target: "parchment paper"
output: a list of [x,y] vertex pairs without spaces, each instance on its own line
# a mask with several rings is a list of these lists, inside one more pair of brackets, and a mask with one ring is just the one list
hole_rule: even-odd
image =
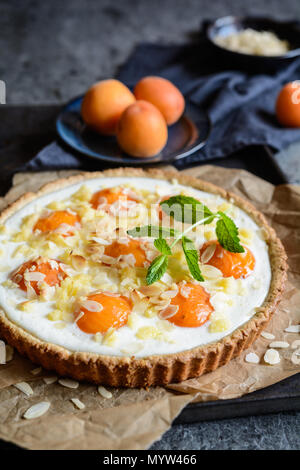
[[[0,437],[30,449],[146,449],[165,432],[182,409],[191,401],[199,401],[234,398],[275,383],[300,371],[300,366],[293,365],[290,359],[292,352],[290,348],[280,351],[281,363],[272,367],[263,363],[263,356],[270,341],[260,337],[251,348],[240,357],[212,373],[178,384],[172,384],[166,389],[159,387],[143,390],[111,389],[113,395],[111,399],[102,398],[94,385],[82,384],[75,390],[65,388],[57,383],[46,385],[41,378],[49,376],[49,372],[43,371],[37,376],[33,376],[30,371],[36,367],[31,362],[15,353],[14,359],[6,365],[0,367]],[[289,256],[289,281],[282,301],[267,329],[276,336],[276,340],[284,340],[290,343],[296,339],[300,339],[300,335],[283,332],[289,324],[300,324],[300,186],[282,185],[277,187],[243,170],[234,170],[206,165],[183,171],[219,185],[251,201],[257,208],[263,212],[282,240]],[[27,190],[35,191],[43,184],[51,180],[79,172],[73,171],[20,174],[15,175],[12,188],[6,196],[0,200],[0,211]],[[22,416],[28,407],[45,399],[51,403],[49,411],[43,417],[30,421],[24,420]],[[35,394],[28,397],[11,385],[21,381],[30,382]],[[244,357],[248,351],[255,351],[261,358],[260,365],[245,363]],[[87,406],[84,410],[77,410],[69,399],[77,397]]]

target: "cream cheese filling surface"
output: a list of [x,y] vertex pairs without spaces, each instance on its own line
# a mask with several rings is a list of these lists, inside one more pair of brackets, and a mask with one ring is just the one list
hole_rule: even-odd
[[[87,180],[61,189],[34,200],[12,215],[6,222],[0,236],[1,261],[0,284],[0,305],[10,320],[24,329],[42,340],[62,346],[72,351],[84,351],[107,355],[144,357],[149,355],[175,353],[216,341],[229,334],[249,320],[255,313],[255,309],[263,303],[268,293],[271,279],[271,270],[267,244],[264,240],[261,228],[242,210],[232,205],[219,196],[170,182],[147,178],[112,177]],[[68,253],[76,248],[72,245],[75,237],[61,238],[60,243],[56,243],[51,238],[44,243],[42,254],[38,245],[15,235],[21,232],[28,236],[28,229],[22,232],[25,216],[38,217],[48,205],[50,209],[71,207],[75,211],[77,203],[83,222],[91,217],[87,202],[81,200],[81,192],[87,189],[91,194],[105,187],[116,187],[120,185],[138,193],[141,197],[141,206],[147,199],[153,204],[159,202],[163,196],[182,193],[192,195],[213,210],[226,210],[240,229],[242,243],[248,246],[254,255],[256,261],[255,268],[247,278],[238,280],[231,278],[206,278],[202,285],[211,296],[211,303],[215,310],[208,322],[197,328],[185,328],[176,326],[165,320],[161,320],[150,308],[141,314],[137,312],[132,314],[127,325],[115,330],[109,331],[105,336],[88,334],[80,330],[70,314],[64,318],[57,317],[52,313],[57,311],[56,299],[35,299],[24,309],[20,307],[28,298],[26,292],[7,282],[12,272],[28,259],[47,253],[50,258],[60,259],[68,265]],[[70,278],[77,279],[76,286],[80,286],[80,295],[88,295],[91,291],[102,288],[106,291],[118,292],[121,288],[122,295],[139,285],[140,280],[131,278],[127,271],[100,266],[85,266],[79,273],[73,269]],[[189,276],[184,260],[175,261],[160,284],[166,290],[170,290],[170,283]],[[194,242],[199,249],[209,238],[215,239],[213,224],[198,231],[194,236]],[[137,217],[129,221],[128,229],[145,223]],[[75,301],[76,291],[70,289],[68,301],[69,306]],[[148,244],[149,252],[154,249],[150,240]],[[205,267],[201,266],[205,277]],[[100,216],[105,218],[100,210]]]

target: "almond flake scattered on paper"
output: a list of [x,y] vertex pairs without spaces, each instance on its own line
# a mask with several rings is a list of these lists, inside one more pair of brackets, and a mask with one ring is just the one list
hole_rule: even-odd
[[280,362],[280,356],[277,350],[272,348],[267,350],[264,356],[264,360],[267,364],[274,365],[279,364]]
[[283,348],[281,349],[287,348],[289,347],[289,343],[284,341],[274,341],[269,344],[270,349],[271,348]]
[[39,368],[36,368],[30,371],[31,374],[35,376],[36,375],[40,374],[42,370],[42,367],[37,367]]
[[15,388],[22,392],[27,396],[30,396],[34,394],[33,390],[29,384],[25,382],[18,382],[20,383],[14,384],[14,386]]
[[285,332],[294,333],[300,333],[300,325],[291,325],[284,330]]
[[71,398],[71,402],[79,409],[80,409],[80,410],[85,408],[85,404],[81,402],[82,401],[77,398]]
[[76,389],[78,388],[79,384],[79,382],[68,378],[62,378],[58,380],[59,384],[67,388]]
[[112,398],[112,393],[102,386],[99,386],[98,389],[98,393],[103,397],[108,399]]
[[275,339],[275,335],[272,334],[268,332],[263,331],[261,334],[262,337],[266,339],[272,340]]
[[43,415],[47,412],[50,407],[50,402],[45,401],[36,404],[32,406],[24,413],[23,418],[28,419],[34,419],[39,417]]
[[300,348],[296,350],[295,350],[292,355],[291,358],[292,363],[296,365],[299,365],[300,363]]
[[44,377],[43,379],[44,383],[48,385],[52,384],[56,382],[58,378],[57,376],[53,376],[51,377]]
[[251,352],[247,354],[245,358],[245,361],[249,363],[258,364],[260,360],[257,354],[256,354],[252,352]]

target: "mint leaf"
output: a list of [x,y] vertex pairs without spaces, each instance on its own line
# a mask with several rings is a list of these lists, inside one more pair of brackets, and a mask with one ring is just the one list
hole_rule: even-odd
[[149,237],[160,238],[164,237],[167,238],[177,236],[175,235],[179,233],[180,232],[172,228],[170,228],[159,226],[145,225],[147,226],[136,227],[127,231],[127,234],[133,237]]
[[188,238],[184,236],[183,238],[182,236],[182,245],[186,260],[191,274],[193,278],[199,281],[203,282],[205,280],[204,279],[201,273],[199,265],[199,254],[192,241]]
[[180,195],[170,197],[168,200],[166,200],[161,202],[160,205],[163,211],[168,215],[172,217],[176,220],[185,223],[193,224],[199,221],[204,218],[211,217],[206,222],[205,220],[204,224],[212,223],[211,222],[215,216],[210,210],[209,208],[196,199],[192,197]]
[[164,238],[158,238],[154,240],[154,245],[157,249],[159,251],[163,254],[166,255],[171,255],[172,253],[170,246],[169,246]]
[[245,251],[243,247],[240,243],[240,240],[238,234],[238,229],[233,220],[224,213],[219,211],[218,214],[220,217],[217,222],[216,227],[216,234],[220,245],[228,251],[236,253],[241,253]]
[[146,279],[147,285],[150,285],[157,281],[162,277],[166,270],[168,265],[168,256],[166,255],[161,255],[159,256],[153,260],[148,269]]

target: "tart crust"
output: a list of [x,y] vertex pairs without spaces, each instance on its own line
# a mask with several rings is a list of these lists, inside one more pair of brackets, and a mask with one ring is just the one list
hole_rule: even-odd
[[268,245],[272,274],[271,285],[267,296],[263,304],[257,311],[253,317],[229,335],[216,342],[211,343],[177,353],[162,355],[154,355],[144,358],[109,356],[86,352],[72,352],[60,346],[39,339],[26,331],[9,320],[4,311],[0,309],[0,336],[16,349],[35,363],[39,364],[46,369],[55,370],[58,374],[68,376],[79,380],[119,387],[148,387],[154,385],[166,385],[173,382],[180,382],[212,371],[225,364],[248,348],[267,325],[281,299],[287,275],[287,258],[283,245],[273,229],[268,225],[263,215],[247,201],[217,186],[199,179],[173,171],[154,169],[148,170],[128,168],[121,168],[95,172],[89,172],[54,181],[45,185],[36,193],[26,193],[1,213],[0,223],[4,223],[6,219],[29,202],[43,195],[73,184],[93,178],[124,176],[135,177],[150,177],[169,181],[175,178],[181,184],[221,196],[229,200],[249,214],[260,227],[264,229]]

